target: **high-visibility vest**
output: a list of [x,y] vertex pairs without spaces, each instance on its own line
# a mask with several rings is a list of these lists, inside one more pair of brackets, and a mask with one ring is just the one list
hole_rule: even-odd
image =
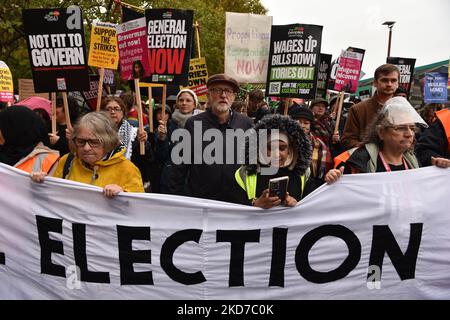
[[[254,174],[248,175],[244,167],[240,167],[235,173],[235,177],[236,181],[241,188],[246,192],[249,200],[255,199],[256,197],[257,178],[257,174]],[[307,174],[300,176],[301,184],[301,196],[303,196],[304,189],[305,185],[305,180],[306,180],[305,176],[308,176],[308,172]],[[309,167],[308,170],[309,172]]]
[[345,164],[352,154],[357,148],[355,147],[353,148],[352,148],[343,152],[334,158],[334,168],[337,169],[337,168],[341,163]]
[[59,154],[52,152],[43,152],[39,153],[23,162],[21,162],[17,165],[15,167],[29,173],[36,172],[44,172],[49,173],[53,166],[59,158]]
[[436,115],[442,124],[444,128],[444,129],[448,144],[448,151],[450,154],[450,110],[446,109],[442,109],[442,110],[436,112]]

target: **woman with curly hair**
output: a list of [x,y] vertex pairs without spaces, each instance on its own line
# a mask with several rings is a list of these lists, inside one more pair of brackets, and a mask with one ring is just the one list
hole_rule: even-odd
[[[311,160],[311,142],[297,122],[289,117],[277,114],[264,117],[255,127],[255,139],[249,138],[246,144],[245,155],[245,163],[236,171],[234,188],[230,193],[230,202],[245,204],[267,209],[283,204],[290,207],[294,206],[301,200],[309,174],[309,168]],[[270,196],[268,187],[270,179],[289,176],[286,196],[284,201],[277,196]],[[261,140],[267,137],[266,141]],[[251,158],[253,154],[255,159]],[[255,143],[258,138],[259,142]]]

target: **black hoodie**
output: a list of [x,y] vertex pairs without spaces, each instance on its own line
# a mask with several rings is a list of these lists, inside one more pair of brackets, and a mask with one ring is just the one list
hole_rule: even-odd
[[0,112],[0,129],[5,140],[5,144],[0,147],[0,162],[13,166],[20,160],[29,154],[40,141],[47,145],[48,143],[48,134],[44,122],[35,112],[24,106],[13,106],[7,108]]

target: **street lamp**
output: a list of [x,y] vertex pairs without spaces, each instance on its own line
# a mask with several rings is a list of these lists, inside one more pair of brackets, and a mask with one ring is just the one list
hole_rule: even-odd
[[391,42],[392,32],[392,28],[395,23],[395,21],[387,21],[382,24],[383,25],[387,25],[389,29],[389,33],[388,48],[387,56],[389,59],[390,55]]

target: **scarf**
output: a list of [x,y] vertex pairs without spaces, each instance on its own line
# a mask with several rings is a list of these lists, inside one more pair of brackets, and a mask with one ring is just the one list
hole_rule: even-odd
[[312,145],[311,173],[311,176],[315,178],[324,179],[325,175],[332,167],[332,163],[331,154],[327,146],[321,139],[317,137],[312,134],[310,134]]
[[172,120],[176,123],[179,128],[184,128],[185,126],[186,121],[191,117],[194,115],[191,113],[184,114],[179,111],[179,109],[176,109],[172,115]]
[[123,120],[119,128],[118,132],[119,138],[121,142],[126,149],[126,151],[124,155],[128,160],[130,160],[132,155],[132,142],[136,139],[137,135],[137,128],[133,127],[128,121],[124,120]]

